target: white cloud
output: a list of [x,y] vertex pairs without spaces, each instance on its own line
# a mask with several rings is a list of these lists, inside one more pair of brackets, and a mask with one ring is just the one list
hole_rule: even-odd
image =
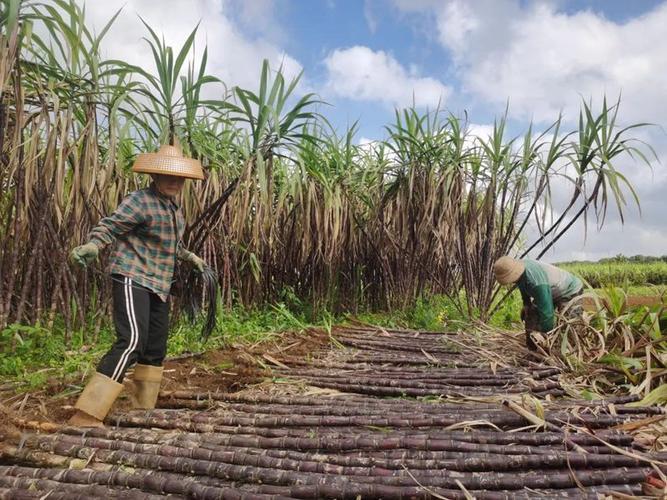
[[[208,44],[208,72],[222,79],[228,87],[236,85],[253,89],[258,87],[262,60],[267,58],[274,70],[282,65],[286,76],[293,76],[302,70],[300,63],[269,40],[263,37],[249,38],[231,20],[232,1],[214,0],[192,0],[185,9],[182,0],[162,0],[158,2],[150,0],[111,0],[106,2],[92,1],[86,2],[87,19],[99,30],[120,6],[123,10],[103,42],[103,52],[106,57],[120,59],[153,70],[154,66],[151,51],[142,37],[148,37],[148,32],[139,19],[139,15],[160,35],[165,37],[166,42],[177,50],[195,26],[200,22],[196,44],[198,58],[202,54],[204,46]],[[262,1],[264,19],[271,16],[273,1]],[[242,19],[252,15],[252,9],[245,8],[239,13]]]
[[438,80],[430,77],[420,77],[415,70],[406,70],[392,55],[382,51],[374,51],[364,46],[355,46],[347,49],[338,49],[329,54],[324,62],[328,72],[328,78],[325,89],[332,94],[350,99],[382,102],[394,106],[408,106],[412,104],[434,108],[440,103],[444,103],[450,93],[451,89]]
[[493,135],[494,129],[494,124],[480,124],[472,123],[467,126],[467,132],[470,137],[477,137],[481,139],[486,140]]
[[418,7],[395,0],[396,7],[403,10],[427,12],[435,18],[439,42],[452,55],[463,89],[479,100],[494,104],[497,112],[502,109],[510,98],[510,112],[516,117],[546,121],[554,120],[561,110],[565,110],[567,119],[576,121],[581,98],[599,100],[605,92],[612,100],[622,93],[622,117],[630,121],[664,121],[667,117],[667,102],[663,97],[667,91],[667,44],[664,33],[667,22],[667,2],[650,12],[620,25],[590,10],[567,13],[556,11],[557,2],[520,2],[516,0],[478,0],[473,2],[460,0],[422,1]]
[[447,46],[452,48],[455,53],[463,50],[465,46],[468,35],[476,30],[479,25],[479,21],[473,12],[469,3],[453,2],[444,5],[442,13],[443,18],[447,24],[446,29],[439,29],[440,40]]

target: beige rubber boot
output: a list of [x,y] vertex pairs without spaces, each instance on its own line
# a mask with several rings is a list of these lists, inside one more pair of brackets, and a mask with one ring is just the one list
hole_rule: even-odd
[[123,385],[97,371],[89,381],[75,404],[77,411],[67,423],[72,426],[85,427],[102,427],[104,419],[123,388]]
[[138,409],[154,409],[156,404],[160,387],[164,366],[158,366],[136,364],[134,370],[134,374],[128,388],[133,408]]

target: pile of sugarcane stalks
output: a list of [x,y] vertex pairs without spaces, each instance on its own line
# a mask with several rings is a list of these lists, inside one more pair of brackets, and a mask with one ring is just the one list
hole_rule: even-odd
[[331,498],[342,499],[373,498],[380,499],[470,498],[503,499],[559,497],[590,498],[660,495],[664,488],[667,452],[650,449],[626,431],[667,417],[665,408],[628,406],[636,396],[589,402],[560,396],[559,370],[533,363],[517,366],[502,361],[488,344],[465,346],[466,336],[354,328],[334,331],[335,346],[327,357],[310,362],[283,357],[276,361],[275,375],[281,383],[234,393],[198,393],[185,390],[162,392],[156,409],[111,414],[104,429],[79,429],[22,421],[26,433],[0,448],[0,498],[148,498],[167,495],[172,498],[225,499]]

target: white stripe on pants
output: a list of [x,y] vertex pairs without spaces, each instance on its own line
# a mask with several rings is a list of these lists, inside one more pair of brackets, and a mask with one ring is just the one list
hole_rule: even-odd
[[139,338],[139,334],[134,311],[134,307],[132,287],[132,281],[129,277],[124,277],[124,288],[126,309],[131,332],[131,338],[128,346],[121,356],[111,378],[117,382],[123,374],[130,355],[136,348]]

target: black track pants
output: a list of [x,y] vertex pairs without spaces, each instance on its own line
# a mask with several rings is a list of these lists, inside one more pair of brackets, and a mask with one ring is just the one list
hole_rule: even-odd
[[98,364],[97,371],[109,377],[118,382],[122,382],[126,370],[135,362],[147,365],[161,366],[166,354],[169,324],[168,320],[169,308],[168,302],[164,302],[153,292],[132,282],[130,278],[119,275],[113,275],[113,314],[117,338],[115,342]]

